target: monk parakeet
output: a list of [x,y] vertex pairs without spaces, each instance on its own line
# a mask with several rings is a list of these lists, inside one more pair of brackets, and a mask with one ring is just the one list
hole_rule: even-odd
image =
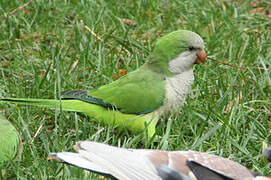
[[271,178],[259,175],[256,175],[245,167],[229,159],[201,152],[193,151],[166,151],[146,149],[128,149],[115,147],[100,143],[88,141],[80,141],[73,147],[78,153],[68,152],[64,152],[52,153],[49,155],[49,159],[53,159],[103,175],[113,177],[114,179],[125,180],[170,180],[212,180],[210,179],[219,180],[236,180],[234,179],[243,180],[271,180]]
[[62,108],[62,110],[81,112],[105,124],[109,124],[115,127],[126,128],[134,133],[141,132],[145,129],[147,124],[148,135],[151,136],[154,134],[157,121],[162,114],[176,110],[179,106],[183,104],[194,80],[194,77],[192,68],[193,64],[198,64],[203,63],[206,59],[206,54],[204,50],[204,43],[201,37],[197,34],[193,32],[185,30],[179,30],[170,33],[158,40],[146,63],[136,70],[109,84],[102,86],[95,90],[80,90],[64,92],[61,100],[36,99],[14,98],[1,98],[0,102],[8,102],[44,106],[52,108]]
[[13,160],[16,155],[19,148],[20,140],[19,136],[14,126],[4,117],[0,114],[0,169],[6,166],[7,165],[9,161]]

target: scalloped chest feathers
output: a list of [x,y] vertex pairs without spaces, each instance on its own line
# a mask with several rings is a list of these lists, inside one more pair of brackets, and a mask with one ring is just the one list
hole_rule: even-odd
[[167,78],[166,79],[166,94],[164,102],[164,105],[161,107],[166,108],[163,110],[169,111],[173,111],[175,110],[184,103],[187,95],[190,91],[192,83],[193,85],[194,79],[193,71],[192,69],[188,71],[186,71],[173,77]]

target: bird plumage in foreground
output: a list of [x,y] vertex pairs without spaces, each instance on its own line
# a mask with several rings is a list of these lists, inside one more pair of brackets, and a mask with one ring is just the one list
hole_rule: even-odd
[[88,141],[80,141],[73,147],[78,153],[68,152],[51,153],[49,157],[53,159],[97,173],[112,177],[113,179],[128,180],[196,180],[231,180],[235,179],[242,180],[271,180],[271,178],[259,175],[257,176],[245,167],[235,162],[228,159],[206,153],[193,151],[167,151],[143,149],[128,149],[115,147],[100,143]]
[[197,34],[193,32],[184,30],[179,30],[168,34],[157,41],[153,51],[150,55],[146,63],[138,69],[109,84],[102,86],[98,89],[89,91],[85,90],[71,91],[64,92],[62,100],[38,99],[14,98],[0,98],[0,102],[18,103],[41,106],[69,111],[81,112],[104,124],[108,124],[114,127],[125,128],[135,133],[142,132],[147,128],[149,137],[153,135],[155,131],[155,127],[160,116],[169,112],[177,110],[179,106],[183,104],[194,80],[194,77],[192,68],[193,64],[198,64],[203,63],[206,59],[206,54],[204,50],[204,43],[201,37]]
[[8,164],[9,161],[13,160],[16,155],[19,148],[20,140],[19,136],[15,128],[5,117],[0,114],[0,169],[4,167]]

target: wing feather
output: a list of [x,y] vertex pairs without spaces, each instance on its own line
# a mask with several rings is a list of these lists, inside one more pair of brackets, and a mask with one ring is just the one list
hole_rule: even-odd
[[118,179],[137,180],[148,180],[150,179],[157,180],[161,178],[157,175],[157,171],[153,165],[148,161],[146,159],[140,151],[135,151],[127,149],[115,147],[99,143],[84,141],[82,141],[76,144],[79,149],[78,152],[87,159],[92,162],[93,162],[99,166],[104,168],[107,172]]
[[132,114],[146,114],[155,110],[163,105],[163,101],[165,96],[165,84],[164,77],[160,74],[154,72],[143,68],[142,68],[130,73],[115,81],[109,84],[102,86],[96,90],[87,93],[81,90],[79,91],[73,91],[65,92],[63,97],[67,99],[77,99],[102,106],[106,108],[119,110],[123,113]]

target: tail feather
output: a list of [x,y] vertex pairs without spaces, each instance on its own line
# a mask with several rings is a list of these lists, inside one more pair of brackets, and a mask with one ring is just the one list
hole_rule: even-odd
[[8,103],[19,104],[29,105],[36,106],[46,107],[54,109],[61,109],[65,111],[84,112],[85,112],[90,103],[84,102],[80,100],[69,99],[65,100],[61,100],[45,99],[36,99],[18,98],[0,98],[0,102],[4,102]]
[[100,174],[109,175],[117,179],[134,180],[150,180],[148,179],[156,180],[161,179],[157,173],[154,165],[144,156],[145,152],[130,149],[120,148],[115,147],[107,145],[102,143],[98,143],[89,141],[81,141],[76,144],[75,149],[78,153],[61,152],[57,153],[51,153],[49,156],[50,159],[56,159],[71,165],[86,169],[90,171],[95,172]]
[[97,121],[105,125],[109,125],[113,127],[118,127],[123,130],[123,129],[127,129],[135,133],[143,132],[146,128],[146,122],[148,126],[147,128],[148,130],[148,137],[152,137],[155,132],[155,126],[158,120],[156,114],[139,115],[131,114],[126,114],[116,110],[88,102],[84,101],[85,100],[71,99],[54,100],[52,99],[38,99],[16,98],[0,98],[0,103],[6,103],[21,104],[28,105],[45,107],[53,109],[59,109],[64,111],[68,111],[79,112],[91,117],[92,120]]
[[110,175],[105,169],[94,163],[90,161],[83,156],[78,153],[68,152],[63,152],[59,153],[50,153],[49,158],[50,159],[54,159],[59,161],[62,162],[75,166],[91,171],[97,173],[108,176]]

